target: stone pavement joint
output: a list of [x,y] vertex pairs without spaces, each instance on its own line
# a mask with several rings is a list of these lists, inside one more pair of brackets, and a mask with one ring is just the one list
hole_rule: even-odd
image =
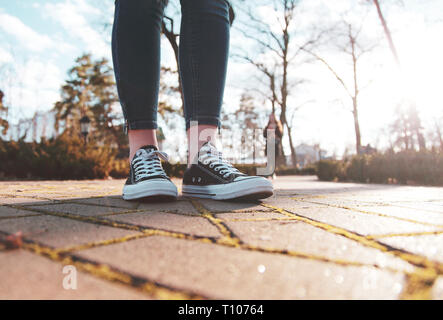
[[74,265],[78,270],[87,272],[100,278],[130,286],[156,298],[161,299],[200,299],[205,298],[191,292],[187,292],[178,290],[145,278],[129,274],[107,265],[88,260],[77,256],[59,252],[47,246],[44,246],[33,241],[25,240],[23,248],[34,253],[52,260],[60,262],[65,265]]
[[[245,203],[181,198],[168,208],[169,204],[134,202],[124,202],[120,196],[123,180],[97,181],[52,181],[0,183],[0,197],[12,200],[0,205],[0,234],[12,234],[5,229],[7,222],[30,217],[55,216],[59,224],[69,220],[128,231],[133,233],[111,237],[89,238],[90,242],[77,240],[67,245],[54,247],[29,238],[26,233],[22,249],[64,265],[73,265],[81,271],[111,283],[116,283],[156,299],[208,299],[220,296],[219,292],[236,292],[227,288],[213,287],[212,275],[204,272],[198,276],[199,285],[184,286],[173,281],[174,277],[168,273],[178,253],[172,243],[167,252],[156,252],[161,260],[148,262],[162,265],[161,273],[152,276],[127,269],[125,261],[113,260],[104,264],[95,252],[101,248],[114,248],[116,255],[127,244],[141,244],[150,239],[166,239],[160,243],[171,241],[184,241],[188,243],[184,248],[198,247],[198,244],[233,250],[245,256],[244,263],[248,264],[249,253],[259,254],[264,259],[256,275],[248,274],[256,283],[255,293],[266,297],[274,281],[266,280],[269,265],[269,275],[276,275],[279,267],[288,284],[297,281],[297,287],[272,296],[283,299],[296,296],[302,298],[316,298],[312,281],[326,281],[330,275],[329,266],[342,266],[344,274],[334,274],[334,281],[339,284],[354,272],[352,268],[367,270],[368,278],[364,277],[363,287],[375,289],[383,285],[375,280],[381,271],[393,275],[402,275],[403,283],[395,283],[398,299],[441,299],[441,281],[443,273],[443,253],[438,245],[434,251],[423,253],[408,245],[389,244],[383,239],[398,239],[402,237],[414,239],[443,233],[443,225],[426,221],[426,212],[436,215],[435,221],[439,222],[440,204],[439,199],[443,199],[443,188],[427,188],[317,182],[311,177],[279,177],[274,183],[277,195],[262,202]],[[271,246],[257,245],[249,242],[244,232],[254,232],[253,223],[265,223],[268,228],[276,228],[281,224],[305,224],[330,234],[332,241],[321,245],[333,248],[341,242],[333,237],[343,237],[359,246],[370,248],[379,254],[392,256],[411,266],[406,270],[394,265],[374,261],[346,259],[346,255],[338,257],[312,253],[308,246],[302,247],[306,252],[285,248],[282,243],[291,241],[290,229],[280,236],[282,242],[271,241]],[[296,207],[308,211],[316,206],[320,208],[335,208],[363,214],[355,217],[343,227],[298,213]],[[433,201],[432,210],[405,208],[424,220],[393,216],[384,213],[356,208],[352,205],[337,204],[336,199],[359,206],[381,206],[388,209],[401,202],[426,203]],[[381,224],[385,218],[435,229],[398,230],[393,223],[388,233],[358,232],[359,226],[367,223],[365,215],[379,218]],[[325,274],[285,273],[285,266],[272,263],[280,257],[294,261],[312,261],[317,271],[323,269]],[[158,222],[160,211],[170,214],[189,218],[174,221],[183,221],[183,227],[177,232],[161,222],[161,228],[154,227],[149,221]],[[365,297],[365,292],[349,290],[349,285],[337,287],[337,294],[326,297]],[[204,236],[197,234],[190,224],[202,218],[210,224],[201,224]],[[241,222],[251,223],[250,229],[243,229],[240,237],[232,227]],[[245,274],[234,281],[224,281],[225,285],[248,286],[240,279],[247,278]],[[7,298],[8,287],[3,288],[1,278],[9,275],[0,273],[0,297]],[[139,261],[143,261],[146,251],[126,252],[129,256],[137,255]],[[340,219],[340,213],[332,211],[317,213],[333,215]],[[57,226],[44,232],[57,234]],[[353,280],[355,288],[359,288],[358,277]],[[227,270],[238,270],[235,266],[226,265]],[[309,241],[310,233],[300,235]],[[12,209],[17,210],[17,214],[5,212]],[[224,218],[223,213],[235,216]],[[230,275],[218,274],[223,278]],[[303,283],[305,278],[312,282]],[[81,253],[88,252],[87,258]],[[128,219],[132,215],[138,219]],[[206,260],[209,265],[213,262]]]
[[352,211],[371,215],[375,215],[381,217],[395,219],[408,222],[425,225],[428,226],[433,226],[443,228],[443,225],[437,225],[432,223],[428,223],[411,219],[403,218],[379,213],[366,210],[359,209],[346,206],[337,205],[329,204],[321,203],[323,202],[308,201],[301,198],[292,198],[295,200],[302,201],[307,203],[316,204],[320,204],[328,206]]

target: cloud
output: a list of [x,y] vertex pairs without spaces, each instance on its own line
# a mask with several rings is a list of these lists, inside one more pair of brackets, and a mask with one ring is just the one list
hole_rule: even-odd
[[4,49],[0,47],[0,65],[4,63],[9,63],[13,61],[13,57],[11,53]]
[[40,111],[47,110],[53,107],[55,101],[60,98],[60,85],[63,81],[63,76],[59,67],[55,63],[34,57],[22,63],[15,65],[15,77],[13,82],[7,89],[6,93],[9,98],[12,107],[11,112],[11,116],[13,121],[23,117],[30,117],[36,111]]
[[101,15],[101,11],[99,9],[89,4],[84,0],[75,0],[77,1],[67,0],[59,3],[49,3],[45,4],[43,10],[47,15],[62,26],[68,36],[81,41],[84,46],[80,50],[84,52],[91,52],[95,55],[101,57],[103,56],[108,57],[110,56],[110,50],[109,45],[97,29],[91,24],[90,19]]
[[18,42],[27,49],[34,52],[41,52],[47,49],[56,47],[56,45],[53,41],[49,36],[40,34],[35,31],[23,23],[20,19],[16,17],[0,11],[0,29],[4,32],[14,37],[16,40]]

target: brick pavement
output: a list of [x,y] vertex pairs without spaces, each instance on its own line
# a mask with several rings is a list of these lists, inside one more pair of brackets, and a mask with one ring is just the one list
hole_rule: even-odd
[[[322,182],[316,181],[315,177],[278,177],[274,182],[277,194],[261,202],[250,203],[180,198],[175,203],[129,202],[120,199],[123,180],[0,182],[0,238],[21,231],[25,237],[21,249],[8,250],[0,245],[0,299],[265,299],[443,299],[443,188]],[[65,275],[62,271],[65,265],[74,265],[77,272],[77,290],[65,290],[62,285]]]

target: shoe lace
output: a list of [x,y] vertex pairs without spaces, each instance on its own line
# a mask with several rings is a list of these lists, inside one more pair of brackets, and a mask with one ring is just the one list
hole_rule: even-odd
[[230,163],[225,159],[223,158],[222,153],[216,150],[215,147],[208,145],[207,151],[203,149],[200,151],[200,155],[199,160],[205,165],[209,165],[210,168],[213,169],[225,178],[228,178],[230,175],[235,174],[240,175],[244,175]]
[[135,180],[138,181],[143,178],[160,175],[163,176],[167,176],[162,167],[161,163],[160,158],[166,161],[170,160],[168,156],[165,152],[163,152],[156,150],[149,150],[141,149],[137,151],[137,153],[132,161],[132,165],[134,170]]

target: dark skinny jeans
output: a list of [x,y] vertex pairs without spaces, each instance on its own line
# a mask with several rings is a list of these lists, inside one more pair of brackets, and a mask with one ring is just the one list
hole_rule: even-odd
[[[157,113],[160,71],[160,48],[161,28],[166,0],[115,0],[115,13],[112,37],[112,50],[116,82],[121,105],[128,129],[157,129]],[[223,97],[226,75],[229,46],[229,12],[227,0],[180,0],[182,17],[180,34],[179,57],[179,70],[184,96],[184,112],[187,130],[191,121],[197,121],[201,124],[220,126],[220,113]]]

